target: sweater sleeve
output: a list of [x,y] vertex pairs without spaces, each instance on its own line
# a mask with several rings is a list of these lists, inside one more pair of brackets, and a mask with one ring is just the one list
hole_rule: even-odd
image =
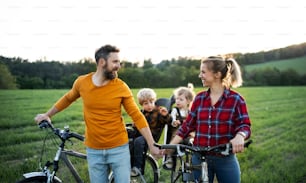
[[66,108],[77,99],[80,97],[79,90],[78,92],[79,83],[79,79],[81,78],[78,78],[74,83],[72,88],[63,96],[56,102],[54,106],[60,111],[64,110]]
[[147,122],[144,116],[139,109],[135,101],[132,93],[128,86],[125,83],[125,89],[124,94],[125,92],[125,96],[123,99],[122,103],[124,108],[127,113],[132,119],[132,120],[135,124],[138,130],[139,130],[145,127],[149,127]]

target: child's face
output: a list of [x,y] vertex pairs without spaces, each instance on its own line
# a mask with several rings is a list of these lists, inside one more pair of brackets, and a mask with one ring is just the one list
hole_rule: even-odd
[[187,108],[188,104],[188,101],[184,95],[183,94],[176,97],[176,107],[181,108]]
[[142,107],[144,111],[151,112],[155,107],[155,100],[151,99],[153,100],[148,100],[144,102],[143,101]]

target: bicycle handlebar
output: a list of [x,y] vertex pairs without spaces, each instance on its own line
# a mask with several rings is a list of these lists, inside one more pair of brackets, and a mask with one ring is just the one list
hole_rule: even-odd
[[58,128],[54,128],[54,127],[51,123],[46,120],[44,120],[40,122],[39,125],[40,128],[51,128],[51,129],[54,133],[56,135],[63,140],[64,140],[64,141],[69,139],[72,138],[72,137],[77,139],[81,141],[84,141],[84,136],[74,132],[70,132],[69,127],[68,127],[63,130]]
[[[204,154],[211,152],[217,152],[222,154],[223,155],[229,155],[232,149],[232,145],[231,143],[221,144],[216,146],[208,147],[200,147],[192,146],[181,144],[163,144],[163,145],[155,143],[154,145],[159,148],[162,149],[169,149],[178,150],[176,151],[180,154],[182,154],[182,151],[188,150],[199,153]],[[252,142],[252,140],[249,140],[245,142],[244,147],[248,147]]]

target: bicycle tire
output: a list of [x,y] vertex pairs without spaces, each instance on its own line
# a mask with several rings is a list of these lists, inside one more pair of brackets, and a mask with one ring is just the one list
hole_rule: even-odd
[[[145,163],[145,167],[144,174],[140,176],[135,177],[131,177],[131,183],[141,183],[145,182],[142,180],[144,179],[146,183],[158,183],[159,177],[159,171],[158,166],[155,160],[150,154],[146,155]],[[114,177],[112,173],[109,177],[109,182],[114,183]]]
[[144,172],[142,176],[132,177],[131,178],[131,182],[136,183],[140,183],[144,182],[143,179],[144,179],[146,183],[158,183],[159,175],[159,170],[156,162],[154,158],[149,154],[147,154],[146,157],[145,162],[146,160],[145,165]]
[[[45,176],[33,176],[35,177],[31,177],[25,178],[21,180],[16,182],[17,183],[46,183],[47,181],[47,177]],[[54,181],[53,179],[53,183],[61,183],[61,181],[59,181],[55,179]]]
[[[158,183],[159,177],[159,171],[158,166],[155,159],[150,155],[147,155],[146,158],[146,163],[144,176],[146,180],[147,183],[150,182],[154,183]],[[152,174],[153,172],[153,176]]]

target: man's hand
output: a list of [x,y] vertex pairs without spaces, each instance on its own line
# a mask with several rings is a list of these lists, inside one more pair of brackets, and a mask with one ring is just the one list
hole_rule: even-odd
[[156,148],[153,144],[148,148],[150,148],[150,152],[154,158],[158,159],[163,157],[164,153],[164,152],[157,147]]
[[46,120],[50,123],[51,123],[51,117],[60,111],[55,107],[53,106],[48,112],[41,114],[37,114],[35,118],[34,119],[38,125],[41,121]]
[[37,124],[39,124],[41,121],[46,120],[51,123],[51,120],[49,116],[45,113],[43,114],[37,114],[34,119]]

